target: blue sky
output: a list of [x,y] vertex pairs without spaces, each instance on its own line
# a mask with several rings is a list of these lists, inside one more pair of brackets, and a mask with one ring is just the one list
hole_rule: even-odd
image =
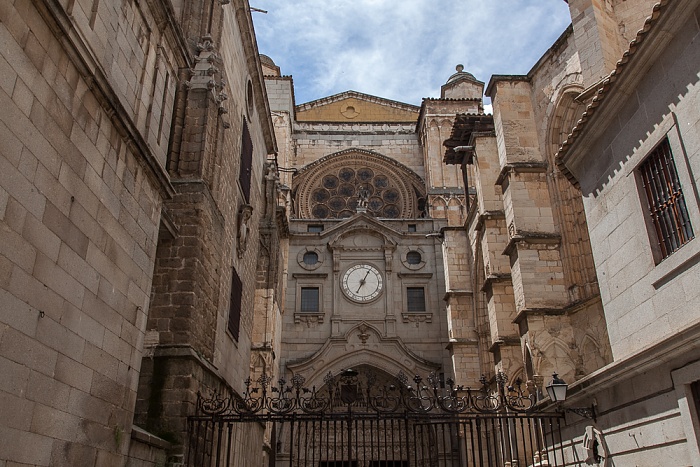
[[562,33],[570,22],[568,5],[562,0],[250,0],[251,7],[267,10],[267,14],[253,12],[259,50],[273,59],[284,74],[294,77],[296,103],[299,104],[348,90],[353,90],[420,106],[422,97],[439,97],[439,89],[460,63],[479,80],[487,82],[492,74],[525,74]]

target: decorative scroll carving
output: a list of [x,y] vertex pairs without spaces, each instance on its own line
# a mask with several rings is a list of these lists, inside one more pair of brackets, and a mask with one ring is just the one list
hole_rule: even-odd
[[[324,385],[321,389],[304,387],[305,379],[299,375],[294,376],[290,384],[284,379],[280,379],[275,387],[267,375],[263,374],[256,380],[257,386],[253,387],[250,377],[245,381],[246,387],[242,398],[233,397],[223,398],[217,393],[207,400],[198,394],[198,413],[206,415],[244,417],[256,415],[285,416],[293,413],[322,414],[346,411],[351,405],[354,411],[364,411],[368,413],[458,414],[469,413],[526,413],[534,410],[536,399],[534,395],[526,395],[522,388],[522,381],[516,380],[513,386],[507,385],[508,377],[500,371],[496,378],[496,388],[492,389],[484,375],[480,380],[482,387],[474,390],[468,387],[459,386],[450,378],[444,381],[440,374],[433,372],[425,379],[417,375],[411,381],[401,372],[391,381],[378,382],[376,375],[371,372],[363,374],[347,369],[336,375],[328,373],[324,379]],[[354,397],[347,397],[351,388]]]

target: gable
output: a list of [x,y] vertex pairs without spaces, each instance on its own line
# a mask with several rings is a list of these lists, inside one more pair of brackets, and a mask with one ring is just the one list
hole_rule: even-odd
[[353,92],[348,92],[342,94],[323,99],[298,106],[296,110],[296,120],[300,122],[345,122],[349,123],[362,122],[366,123],[373,122],[417,122],[419,108],[410,105]]

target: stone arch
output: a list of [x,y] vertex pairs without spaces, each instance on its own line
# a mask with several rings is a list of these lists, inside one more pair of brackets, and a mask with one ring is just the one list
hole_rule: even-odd
[[589,334],[586,334],[581,341],[580,350],[580,354],[582,358],[583,374],[589,374],[605,366],[606,362],[600,345],[596,339]]
[[568,345],[560,339],[552,337],[545,345],[540,348],[539,354],[535,359],[535,366],[536,374],[546,376],[556,372],[562,378],[569,381],[575,381],[576,366],[571,357],[571,353]]
[[448,225],[453,226],[463,225],[466,212],[465,212],[463,200],[458,197],[451,197],[447,204],[447,210],[446,214],[448,221]]
[[582,102],[575,99],[584,89],[577,85],[570,85],[561,90],[549,120],[548,140],[549,146],[547,153],[550,164],[553,164],[553,158],[561,145],[567,138],[570,132],[585,110],[586,105]]
[[547,137],[546,154],[548,162],[548,180],[553,207],[553,213],[562,237],[560,249],[565,278],[570,300],[576,302],[591,298],[598,293],[597,282],[590,245],[590,241],[585,219],[581,192],[568,181],[558,168],[554,160],[557,151],[585,110],[585,104],[575,99],[584,90],[579,84],[573,84],[562,87],[550,116]]
[[293,178],[293,195],[297,208],[297,216],[301,218],[317,219],[350,217],[357,212],[359,200],[366,200],[366,212],[374,217],[393,218],[415,218],[422,217],[425,210],[426,190],[424,181],[412,170],[399,162],[375,152],[361,149],[350,149],[325,156],[301,169]]
[[443,219],[447,217],[447,202],[442,196],[436,196],[431,198],[431,209],[430,214],[432,218]]
[[320,350],[306,360],[288,363],[287,368],[294,375],[300,375],[305,378],[307,387],[315,386],[320,388],[323,384],[323,380],[329,373],[333,375],[339,374],[343,369],[354,368],[364,365],[371,365],[391,375],[395,375],[400,371],[411,377],[417,374],[424,377],[440,368],[439,364],[424,359],[414,353],[398,337],[384,337],[378,327],[363,321],[350,328],[341,336],[330,338]]

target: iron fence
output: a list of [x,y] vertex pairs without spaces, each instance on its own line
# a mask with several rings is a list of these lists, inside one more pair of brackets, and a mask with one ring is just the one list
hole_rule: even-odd
[[273,388],[265,375],[258,380],[259,386],[253,389],[249,380],[242,398],[215,396],[209,399],[199,398],[199,414],[188,418],[187,466],[233,466],[250,467],[255,455],[241,455],[241,449],[259,449],[262,455],[262,442],[247,444],[241,440],[252,431],[267,432],[274,440],[269,449],[270,466],[309,467],[378,467],[555,466],[564,465],[560,426],[562,414],[535,412],[535,398],[522,392],[519,383],[506,387],[504,374],[497,375],[494,391],[484,379],[480,390],[459,387],[449,380],[443,382],[434,373],[425,382],[417,376],[411,385],[404,375],[379,381],[373,374],[362,375],[347,369],[341,375],[326,377],[323,389],[305,388],[303,378],[294,378],[289,386],[283,379]]

